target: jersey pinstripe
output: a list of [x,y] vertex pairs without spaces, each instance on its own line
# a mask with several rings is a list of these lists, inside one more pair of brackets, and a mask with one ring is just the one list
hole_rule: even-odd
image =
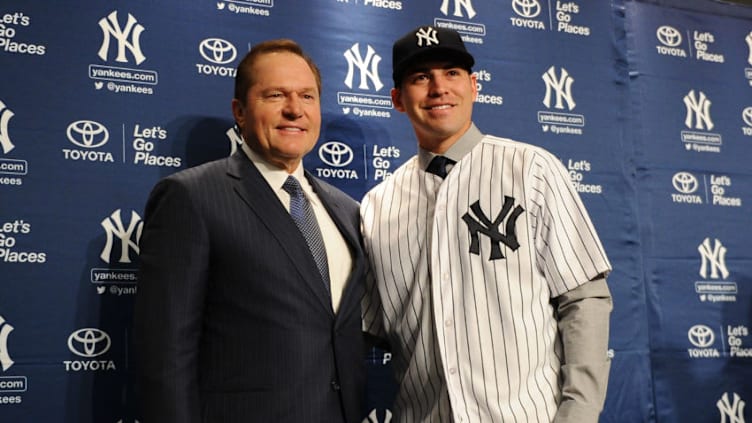
[[385,337],[392,345],[394,369],[400,384],[393,411],[398,422],[552,422],[559,399],[560,342],[550,300],[610,270],[610,265],[588,216],[562,164],[553,155],[538,147],[487,135],[452,170],[444,180],[419,168],[414,156],[365,196],[361,206],[365,246],[372,264],[368,293],[364,301],[364,323],[366,330]]

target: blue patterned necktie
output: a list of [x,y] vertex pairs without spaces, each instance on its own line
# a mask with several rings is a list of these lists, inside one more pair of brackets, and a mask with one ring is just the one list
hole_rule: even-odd
[[290,194],[290,214],[296,225],[303,235],[318,267],[321,276],[328,293],[330,281],[328,265],[326,252],[322,236],[313,209],[306,197],[298,180],[292,176],[288,176],[282,188]]
[[437,155],[431,161],[427,167],[426,172],[432,173],[441,177],[442,179],[446,177],[448,173],[447,169],[447,165],[453,165],[457,163],[454,160],[450,159],[445,156]]

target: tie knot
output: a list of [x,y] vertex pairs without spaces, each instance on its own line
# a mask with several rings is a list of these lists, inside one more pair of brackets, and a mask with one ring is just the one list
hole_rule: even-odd
[[447,165],[453,165],[457,162],[445,156],[437,155],[431,161],[427,167],[426,172],[432,173],[443,178],[445,178],[448,172],[447,169]]
[[282,187],[284,190],[292,196],[302,196],[302,188],[298,180],[293,176],[288,176]]

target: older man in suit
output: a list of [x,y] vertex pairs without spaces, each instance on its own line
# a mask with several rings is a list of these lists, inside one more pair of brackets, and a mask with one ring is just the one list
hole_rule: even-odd
[[320,132],[320,73],[311,59],[292,40],[273,40],[256,45],[238,66],[232,110],[244,142],[236,155],[182,171],[159,181],[146,204],[144,229],[140,242],[141,269],[135,312],[134,344],[138,360],[139,387],[144,423],[244,422],[283,423],[348,423],[361,421],[361,401],[365,376],[360,304],[365,262],[360,244],[357,202],[303,170],[301,158],[314,147]]

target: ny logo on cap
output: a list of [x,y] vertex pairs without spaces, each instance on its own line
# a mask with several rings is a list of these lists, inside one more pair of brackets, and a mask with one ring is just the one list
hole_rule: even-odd
[[437,32],[434,28],[431,27],[421,28],[416,32],[417,42],[417,46],[422,47],[425,41],[425,46],[429,46],[433,44],[439,44],[439,41],[437,37]]

